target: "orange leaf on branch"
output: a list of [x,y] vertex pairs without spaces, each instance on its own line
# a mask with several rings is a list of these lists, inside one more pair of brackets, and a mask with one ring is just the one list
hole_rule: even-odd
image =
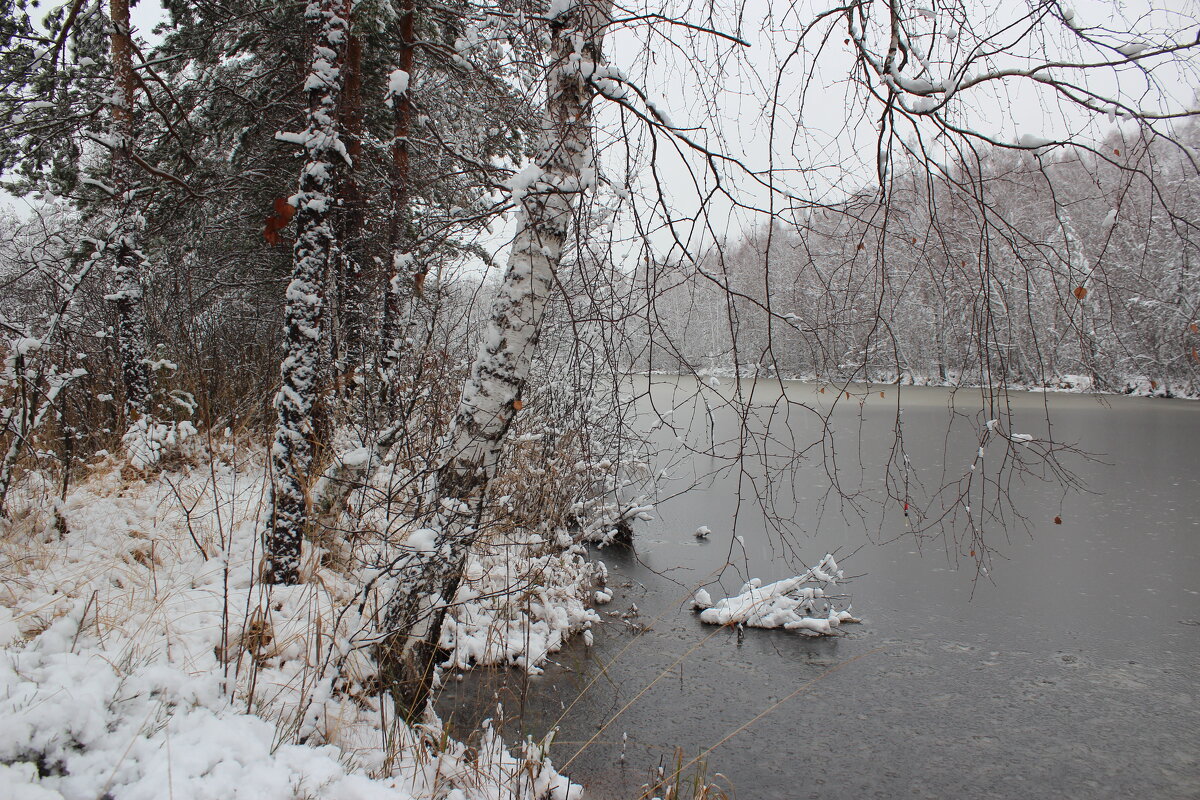
[[263,236],[272,247],[278,244],[281,240],[280,231],[287,227],[296,212],[296,208],[288,202],[286,198],[278,197],[273,202],[274,213],[266,218]]
[[274,199],[273,204],[275,215],[281,218],[284,224],[287,224],[294,216],[296,212],[296,208],[288,202],[287,198],[278,197]]

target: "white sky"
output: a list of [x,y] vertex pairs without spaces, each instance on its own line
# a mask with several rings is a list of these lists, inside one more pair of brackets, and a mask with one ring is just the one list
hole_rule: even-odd
[[[831,5],[812,2],[789,6],[754,0],[743,8],[744,30],[753,47],[737,48],[745,61],[712,80],[713,55],[711,41],[700,46],[703,63],[665,47],[649,49],[630,32],[619,33],[607,44],[608,57],[628,72],[642,76],[649,91],[662,98],[673,124],[685,127],[702,122],[721,134],[728,152],[753,169],[776,168],[781,182],[814,201],[837,199],[875,181],[877,123],[882,107],[877,103],[863,111],[860,88],[847,83],[854,61],[844,18],[839,17],[820,53],[800,52],[781,76],[775,134],[772,138],[764,108],[772,87],[761,85],[761,74],[773,78],[796,38],[778,34],[779,28],[793,28]],[[1098,142],[1121,124],[1063,101],[1051,88],[1026,80],[992,81],[959,93],[952,101],[955,124],[1011,144],[1023,135],[1086,142]],[[1200,64],[1164,56],[1140,65],[1085,71],[1058,69],[1053,74],[1145,111],[1194,109]],[[1182,30],[1186,41],[1194,41],[1200,9],[1195,0],[1119,1],[1085,0],[1076,5],[1074,23],[1109,45],[1141,44],[1160,47],[1168,43],[1165,31]],[[907,10],[914,41],[925,51],[935,81],[953,77],[967,60],[959,50],[970,34],[954,23],[949,4],[916,0],[901,5]],[[974,74],[1049,60],[1093,62],[1121,56],[1111,49],[1080,45],[1077,34],[1055,19],[1049,19],[1042,34],[1025,38],[1004,54],[972,62]],[[1025,3],[1006,0],[998,3],[966,0],[973,35],[980,36],[1002,31],[1029,11]],[[697,206],[685,170],[677,159],[663,169],[676,205],[683,210]],[[745,213],[730,212],[728,203],[713,206],[718,228],[762,224]],[[789,19],[774,18],[770,36],[749,20],[766,18],[777,7],[804,9]],[[743,197],[764,204],[769,194],[743,179]],[[945,153],[935,142],[929,150],[936,159]],[[1012,35],[998,40],[1006,44],[1020,37]],[[901,130],[902,138],[911,139],[912,130]],[[916,11],[928,5],[928,15]],[[887,40],[879,36],[881,52]]]

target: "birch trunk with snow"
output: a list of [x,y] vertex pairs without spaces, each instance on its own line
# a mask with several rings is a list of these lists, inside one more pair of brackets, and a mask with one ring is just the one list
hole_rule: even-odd
[[131,460],[140,465],[151,460],[149,406],[151,380],[146,351],[146,314],[143,302],[143,277],[145,261],[140,248],[140,216],[134,203],[136,190],[132,178],[132,150],[134,138],[134,94],[135,80],[130,33],[130,10],[128,0],[111,0],[110,11],[114,88],[111,104],[112,187],[116,205],[113,229],[110,236],[114,253],[115,291],[104,298],[114,304],[117,312],[117,340],[123,383],[128,431],[124,437]]
[[308,126],[302,134],[279,134],[279,138],[304,146],[305,160],[296,197],[298,234],[294,248],[292,278],[286,292],[285,323],[285,351],[281,366],[281,385],[275,399],[278,416],[270,457],[272,470],[272,517],[265,537],[263,579],[274,584],[298,582],[301,544],[309,516],[308,491],[313,458],[313,408],[319,389],[324,279],[334,240],[331,224],[333,193],[339,163],[349,159],[339,135],[337,112],[341,83],[340,56],[346,43],[347,23],[340,13],[341,2],[322,0],[308,4],[305,16],[318,27],[305,88],[309,94]]
[[483,497],[489,481],[495,474],[504,439],[520,405],[555,274],[573,220],[577,196],[594,181],[591,108],[593,90],[586,79],[599,63],[603,25],[607,17],[607,2],[584,2],[555,4],[550,23],[552,65],[548,79],[548,94],[541,144],[534,164],[512,180],[513,199],[519,206],[518,224],[506,272],[446,440],[446,454],[436,477],[437,516],[430,531],[413,539],[414,546],[403,562],[385,620],[387,637],[379,652],[381,677],[396,699],[397,711],[412,720],[424,711],[436,664],[442,620],[457,592],[468,551],[477,538]]

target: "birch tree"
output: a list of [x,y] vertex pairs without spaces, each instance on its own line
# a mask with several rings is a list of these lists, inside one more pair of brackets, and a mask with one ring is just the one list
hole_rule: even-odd
[[533,163],[511,181],[512,199],[518,206],[517,231],[499,291],[445,443],[445,455],[430,493],[436,502],[433,526],[409,539],[409,553],[399,565],[395,593],[388,607],[385,624],[387,636],[379,651],[381,675],[397,701],[397,707],[410,719],[423,713],[433,676],[442,621],[457,592],[468,550],[478,536],[485,492],[495,473],[506,435],[522,404],[522,398],[547,305],[580,194],[595,184],[591,104],[593,93],[589,80],[601,63],[601,43],[608,8],[603,0],[553,3],[548,19],[551,62],[540,147]]
[[299,232],[294,246],[292,277],[286,292],[284,357],[280,367],[281,386],[274,401],[278,414],[271,452],[272,486],[272,514],[265,540],[264,580],[274,583],[298,582],[301,545],[309,516],[309,487],[314,456],[314,403],[319,390],[324,282],[334,240],[331,222],[337,174],[341,165],[350,159],[339,133],[337,112],[342,80],[341,59],[346,44],[347,23],[338,0],[315,0],[307,7],[306,16],[316,29],[309,74],[303,88],[309,93],[308,127],[300,134],[281,134],[281,138],[304,147],[305,157],[294,202]]

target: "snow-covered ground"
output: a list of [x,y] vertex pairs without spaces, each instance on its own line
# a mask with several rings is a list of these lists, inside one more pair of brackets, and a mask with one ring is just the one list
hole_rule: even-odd
[[[382,597],[360,593],[371,570],[318,551],[307,554],[302,585],[265,587],[256,580],[257,548],[268,493],[261,450],[238,452],[231,442],[212,464],[204,459],[149,478],[125,475],[111,461],[100,464],[60,502],[55,488],[30,473],[10,498],[12,517],[0,530],[0,800],[219,798],[355,800],[421,798],[577,798],[582,791],[552,769],[537,742],[510,751],[490,729],[471,747],[446,739],[436,719],[412,729],[396,722],[389,700],[363,688],[372,675],[366,652]],[[598,620],[585,603],[599,577],[577,549],[564,550],[528,532],[510,532],[504,541],[472,557],[456,610],[444,631],[454,669],[477,663],[508,663],[531,670],[570,635]]]

